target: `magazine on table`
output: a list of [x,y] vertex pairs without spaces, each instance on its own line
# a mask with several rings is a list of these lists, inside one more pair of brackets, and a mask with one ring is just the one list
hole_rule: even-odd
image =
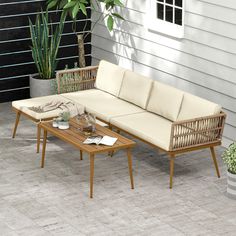
[[117,140],[117,138],[109,136],[93,135],[95,136],[90,136],[82,143],[87,144],[93,144],[100,145],[100,144],[109,146],[113,146]]

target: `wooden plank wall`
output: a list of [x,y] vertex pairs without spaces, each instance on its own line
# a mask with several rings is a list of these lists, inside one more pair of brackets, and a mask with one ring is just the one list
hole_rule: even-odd
[[[147,14],[145,6],[148,0],[137,0],[133,1],[123,1],[126,7],[122,10],[121,14],[126,18],[125,22],[117,24],[113,33],[108,32],[103,23],[98,24],[92,34],[92,58],[93,64],[97,64],[102,58],[112,62],[171,85],[183,90],[212,101],[221,104],[228,116],[224,134],[224,145],[227,145],[236,139],[236,0],[223,1],[219,0],[186,0],[185,25],[185,34],[184,39],[176,39],[154,32],[149,31],[145,25],[146,15]],[[92,20],[94,23],[98,16],[98,12],[93,12]]]
[[[0,3],[0,102],[10,101],[29,97],[29,82],[28,75],[36,72],[36,69],[32,59],[30,47],[31,42],[30,41],[28,17],[34,21],[36,15],[41,9],[45,9],[45,0],[1,0]],[[67,63],[71,67],[73,67],[78,58],[77,41],[76,36],[72,30],[72,21],[67,18],[58,57],[59,60],[58,69],[63,69]],[[85,49],[87,64],[91,65],[91,36],[89,35],[86,40]],[[83,15],[80,15],[77,22],[76,32],[82,32],[86,21]],[[54,10],[50,14],[54,24],[58,22],[59,18]],[[90,32],[90,18],[89,16],[87,27],[83,30],[86,32]]]

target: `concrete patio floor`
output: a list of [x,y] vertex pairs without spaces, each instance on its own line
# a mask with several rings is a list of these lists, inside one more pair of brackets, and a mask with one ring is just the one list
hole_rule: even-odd
[[19,125],[16,139],[11,139],[11,133],[15,115],[11,110],[11,103],[0,104],[0,232],[0,236],[17,235],[32,236],[63,235],[67,236],[94,235],[202,235],[236,235],[236,201],[228,199],[225,195],[226,187],[226,171],[220,158],[223,148],[217,148],[218,160],[222,178],[217,179],[209,150],[198,151],[183,155],[176,159],[175,170],[174,187],[171,191],[168,187],[169,179],[169,164],[166,154],[162,153],[139,141],[133,152],[133,162],[135,189],[131,191],[128,173],[127,162],[124,151],[118,152],[111,158],[102,154],[96,157],[95,164],[94,200],[89,198],[89,161],[86,154],[83,161],[79,161],[79,151],[70,146],[50,136],[47,148],[45,168],[40,168],[40,154],[35,153],[35,140],[36,128],[30,121],[22,119]]

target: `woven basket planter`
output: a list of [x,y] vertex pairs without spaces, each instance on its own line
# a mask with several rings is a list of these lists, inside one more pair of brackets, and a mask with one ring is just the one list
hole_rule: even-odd
[[236,200],[236,174],[233,174],[229,172],[227,172],[227,196],[231,198]]

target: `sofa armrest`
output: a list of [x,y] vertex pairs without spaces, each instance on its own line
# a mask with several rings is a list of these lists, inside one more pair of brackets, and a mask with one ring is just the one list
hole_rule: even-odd
[[199,146],[217,143],[221,141],[226,115],[223,111],[220,114],[192,119],[174,122],[173,122],[171,130],[170,151],[178,151]]
[[98,66],[89,66],[89,67],[70,69],[69,69],[57,71],[56,76],[56,85],[58,94],[70,92],[74,92],[74,91],[90,89],[94,88]]

